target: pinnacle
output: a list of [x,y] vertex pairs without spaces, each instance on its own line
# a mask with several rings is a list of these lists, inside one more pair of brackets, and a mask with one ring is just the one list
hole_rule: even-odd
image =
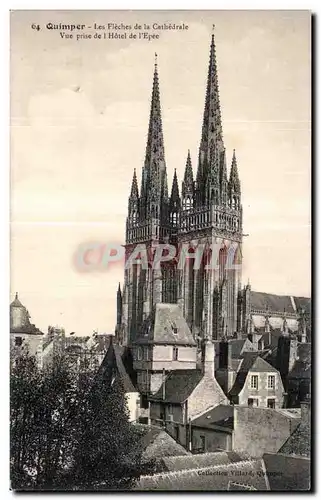
[[174,173],[172,186],[171,197],[171,201],[175,201],[179,200],[179,190],[177,176],[176,169],[175,167]]
[[136,172],[136,169],[134,168],[133,178],[132,182],[131,191],[130,197],[136,199],[138,199],[139,195],[138,188]]

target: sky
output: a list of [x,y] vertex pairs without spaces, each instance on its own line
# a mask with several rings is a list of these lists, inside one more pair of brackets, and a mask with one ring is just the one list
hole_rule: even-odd
[[[36,326],[46,333],[48,325],[61,325],[82,335],[97,331],[113,333],[116,319],[116,294],[118,283],[124,281],[121,264],[108,270],[88,273],[79,272],[73,262],[78,246],[89,241],[124,243],[128,197],[134,167],[137,171],[139,186],[146,145],[155,51],[157,51],[166,162],[170,185],[175,167],[181,183],[189,148],[195,174],[201,130],[211,34],[214,23],[224,140],[229,164],[235,147],[242,189],[244,240],[243,251],[243,283],[250,281],[253,290],[310,297],[311,251],[310,217],[311,201],[311,97],[310,12],[304,11],[12,11],[11,19],[11,297],[17,292]],[[62,38],[59,30],[46,30],[46,23],[87,24],[83,33],[93,33],[93,24],[122,23],[129,25],[142,24],[186,23],[188,30],[149,30],[160,37],[151,41],[128,38],[129,30],[126,39],[75,39]]]

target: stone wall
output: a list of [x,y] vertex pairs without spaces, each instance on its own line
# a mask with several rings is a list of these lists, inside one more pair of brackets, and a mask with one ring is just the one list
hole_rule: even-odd
[[253,408],[234,406],[234,420],[233,451],[240,452],[245,452],[254,457],[259,457],[266,453],[276,453],[285,442],[300,422],[300,418],[291,418],[276,410],[265,408]]

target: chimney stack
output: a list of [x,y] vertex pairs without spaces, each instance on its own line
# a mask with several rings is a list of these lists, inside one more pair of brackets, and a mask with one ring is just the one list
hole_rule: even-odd
[[203,364],[204,375],[210,378],[215,378],[215,368],[214,364],[215,362],[215,347],[213,342],[207,338],[205,342],[204,363]]

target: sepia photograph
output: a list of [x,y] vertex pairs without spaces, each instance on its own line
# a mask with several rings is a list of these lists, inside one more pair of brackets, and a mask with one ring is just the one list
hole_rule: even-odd
[[72,492],[119,491],[128,492],[311,491],[312,320],[311,287],[311,178],[312,14],[304,10],[14,10],[10,11],[10,354],[10,489],[19,492]]

